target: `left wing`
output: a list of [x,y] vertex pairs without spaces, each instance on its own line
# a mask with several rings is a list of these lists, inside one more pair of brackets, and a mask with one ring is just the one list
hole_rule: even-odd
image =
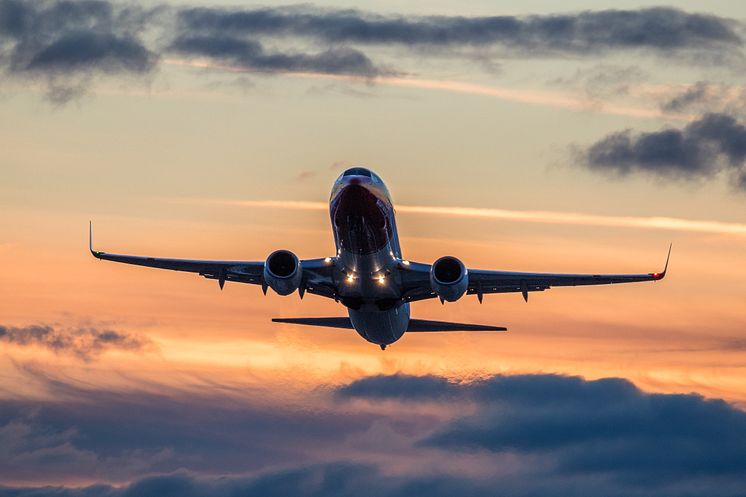
[[[196,273],[208,279],[217,279],[221,290],[226,281],[263,285],[266,290],[263,278],[265,261],[229,261],[181,259],[115,254],[94,250],[92,244],[92,227],[89,223],[89,249],[92,255],[99,259],[134,265],[170,270]],[[301,261],[303,291],[327,297],[334,298],[335,293],[329,272],[329,265],[325,264],[323,259],[311,259]]]
[[[528,292],[542,291],[557,286],[569,286],[598,285],[662,280],[666,276],[671,250],[670,246],[663,271],[651,273],[629,274],[577,274],[537,273],[468,269],[468,284],[467,295],[476,294],[481,302],[483,294],[520,292],[525,300],[528,301]],[[411,284],[408,293],[407,301],[423,300],[436,297],[429,286],[429,275],[430,265],[410,263],[411,271],[419,273],[419,277],[403,278]],[[428,277],[427,281],[423,281],[424,275]]]

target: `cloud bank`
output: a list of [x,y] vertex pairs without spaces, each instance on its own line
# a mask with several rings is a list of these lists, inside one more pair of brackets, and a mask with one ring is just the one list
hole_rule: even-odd
[[[502,496],[563,495],[652,496],[737,496],[746,491],[746,413],[721,400],[706,399],[697,395],[652,394],[643,392],[624,379],[612,378],[590,381],[581,378],[546,374],[538,375],[500,375],[465,383],[434,376],[419,377],[399,375],[366,377],[330,390],[322,389],[308,394],[301,404],[279,402],[270,394],[247,390],[242,395],[122,392],[91,391],[65,385],[65,401],[3,400],[0,415],[0,481],[27,481],[25,485],[0,486],[0,496],[114,496],[353,495],[358,496],[463,495],[489,495],[499,488]],[[97,475],[102,484],[86,487],[46,487],[33,481],[52,483]],[[122,486],[110,486],[111,482],[127,482]]]
[[727,114],[712,113],[705,115],[682,128],[668,128],[660,131],[635,134],[630,130],[613,133],[596,142],[582,152],[581,157],[585,164],[591,169],[623,175],[642,173],[668,179],[680,179],[691,180],[711,178],[722,172],[730,173],[735,187],[746,191],[746,126]]

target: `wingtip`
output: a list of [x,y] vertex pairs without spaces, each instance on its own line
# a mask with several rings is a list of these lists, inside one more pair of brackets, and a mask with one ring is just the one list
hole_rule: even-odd
[[92,255],[97,258],[100,258],[101,253],[103,252],[93,250],[92,237],[92,221],[89,220],[89,250]]
[[665,274],[667,271],[669,263],[670,257],[672,250],[672,243],[670,243],[666,261],[664,268],[663,274]]
[[660,280],[664,278],[666,276],[669,264],[671,252],[672,252],[672,243],[670,243],[664,268],[662,272],[652,273],[652,277],[653,276],[655,280]]

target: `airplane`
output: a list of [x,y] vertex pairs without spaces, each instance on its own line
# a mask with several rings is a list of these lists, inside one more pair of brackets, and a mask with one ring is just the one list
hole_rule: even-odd
[[444,256],[429,264],[414,262],[403,258],[397,229],[394,206],[387,187],[377,174],[363,167],[352,167],[343,172],[333,184],[329,205],[336,254],[329,257],[301,260],[290,250],[278,250],[271,253],[265,261],[224,261],[179,259],[113,254],[93,249],[92,224],[89,224],[89,251],[98,259],[163,269],[196,273],[206,278],[217,280],[221,291],[226,282],[246,283],[260,285],[265,296],[268,288],[285,297],[297,291],[301,299],[308,293],[332,299],[347,308],[349,317],[296,318],[274,318],[273,322],[336,328],[353,329],[363,338],[384,350],[408,332],[475,331],[508,331],[505,327],[414,319],[410,317],[410,303],[437,298],[443,303],[457,301],[465,295],[475,295],[481,304],[485,294],[520,292],[527,303],[529,292],[543,291],[556,286],[598,285],[662,280],[667,274],[671,246],[662,272],[635,274],[558,274],[469,269],[456,257]]

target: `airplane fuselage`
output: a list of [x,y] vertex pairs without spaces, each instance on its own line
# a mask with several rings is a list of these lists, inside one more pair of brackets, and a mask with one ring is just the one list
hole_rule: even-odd
[[348,310],[349,318],[273,318],[273,322],[348,329],[352,327],[367,341],[385,347],[401,338],[405,332],[478,331],[507,331],[506,327],[436,321],[410,318],[410,303],[436,298],[443,302],[455,302],[467,295],[474,295],[481,304],[485,294],[521,293],[527,303],[529,293],[543,291],[555,286],[601,285],[661,280],[666,276],[669,258],[662,272],[629,274],[568,274],[469,269],[459,258],[444,255],[431,264],[412,262],[403,259],[398,235],[394,209],[390,194],[380,177],[368,169],[356,167],[344,172],[334,183],[329,206],[336,251],[333,257],[301,260],[289,250],[275,250],[263,261],[231,261],[180,259],[110,253],[93,249],[92,224],[89,233],[89,252],[98,259],[155,268],[196,273],[206,278],[216,280],[222,290],[226,282],[261,285],[264,294],[270,288],[279,295],[287,296],[297,292],[301,299],[306,292],[341,302]]
[[409,303],[402,301],[402,286],[397,269],[404,264],[396,224],[394,207],[389,193],[384,183],[375,173],[363,168],[352,168],[344,172],[333,186],[330,202],[330,214],[337,255],[333,258],[338,291],[338,300],[348,308],[349,316],[356,331],[367,341],[381,345],[391,344],[400,338],[408,328],[410,317]]

